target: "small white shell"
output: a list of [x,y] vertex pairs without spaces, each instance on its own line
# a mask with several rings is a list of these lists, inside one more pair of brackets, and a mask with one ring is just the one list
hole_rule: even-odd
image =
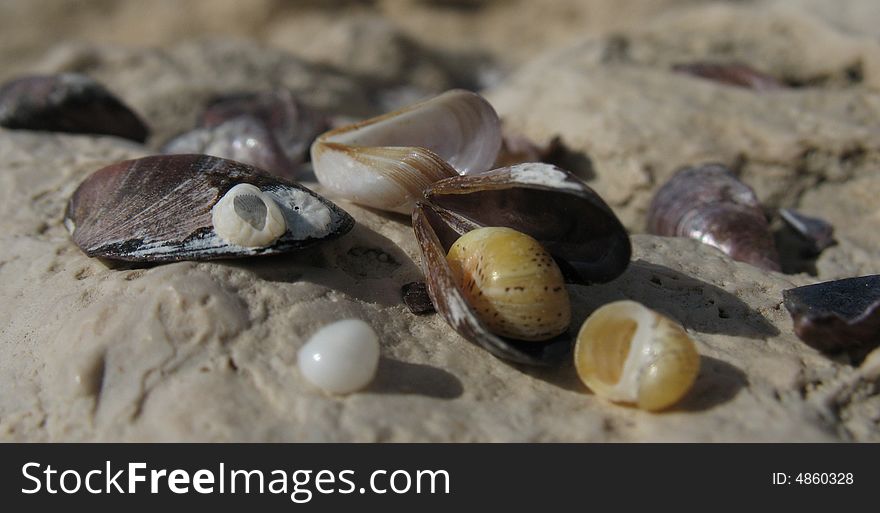
[[348,319],[332,323],[321,328],[302,346],[298,353],[298,365],[301,372],[308,381],[329,393],[338,394],[347,394],[364,388],[371,382],[377,370],[380,353],[378,338],[374,330],[366,322],[356,319]]
[[499,119],[491,105],[479,95],[465,90],[452,90],[427,101],[375,118],[327,132],[318,138],[310,149],[315,176],[331,193],[380,209],[408,213],[426,185],[445,177],[484,172],[492,167],[501,145],[501,132]]
[[575,367],[580,378],[594,393],[611,401],[633,403],[645,410],[660,410],[673,404],[683,397],[692,385],[698,374],[700,357],[692,340],[678,324],[634,301],[617,301],[597,309],[584,323],[578,335],[574,353]]
[[238,184],[231,188],[212,208],[212,222],[215,231],[220,238],[229,243],[251,248],[270,246],[283,235],[287,228],[283,213],[274,200],[255,186],[250,184]]

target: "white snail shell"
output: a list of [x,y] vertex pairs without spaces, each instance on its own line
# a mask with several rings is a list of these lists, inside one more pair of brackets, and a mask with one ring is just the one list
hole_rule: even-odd
[[356,202],[380,209],[408,213],[426,186],[440,179],[458,175],[480,173],[492,167],[501,145],[500,120],[491,105],[477,93],[461,90],[452,90],[424,102],[362,122],[332,130],[320,136],[311,147],[311,157],[316,177],[329,192]]
[[670,406],[683,397],[693,384],[699,371],[700,357],[693,342],[680,325],[636,302],[627,300],[610,303],[593,312],[580,329],[574,351],[575,366],[580,379],[597,395],[615,402],[633,403],[642,409],[655,411]]
[[332,394],[348,394],[364,388],[372,381],[378,366],[380,351],[377,335],[370,325],[359,319],[346,319],[329,324],[318,330],[301,348],[298,353],[298,365],[301,373],[311,383]]
[[287,228],[283,213],[274,200],[254,185],[242,183],[234,186],[212,207],[212,222],[215,231],[220,238],[229,243],[252,248],[270,246],[284,234]]

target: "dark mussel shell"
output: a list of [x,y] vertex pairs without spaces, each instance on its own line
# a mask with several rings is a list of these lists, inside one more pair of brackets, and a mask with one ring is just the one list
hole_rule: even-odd
[[818,255],[825,249],[835,244],[833,225],[823,219],[807,216],[795,210],[782,208],[779,212],[781,218],[800,238],[804,242],[809,253],[813,255]]
[[705,164],[680,170],[663,186],[656,192],[648,211],[648,232],[655,235],[693,238],[719,249],[736,260],[748,263],[767,270],[780,271],[779,258],[773,237],[759,201],[751,188],[742,182],[724,166],[719,164]]
[[791,314],[794,324],[794,330],[798,337],[809,345],[824,352],[833,353],[854,349],[869,349],[880,344],[880,274],[819,283],[783,291],[784,304]]
[[694,62],[686,64],[678,64],[673,66],[673,71],[698,77],[732,86],[750,89],[757,91],[769,91],[783,89],[787,86],[773,76],[756,70],[749,66],[741,63]]
[[149,135],[149,129],[136,114],[99,83],[85,75],[69,74],[27,76],[10,81],[0,86],[0,125],[7,128],[88,134],[112,135],[143,143]]
[[[230,160],[202,155],[166,155],[119,162],[95,171],[82,182],[69,201],[65,221],[75,243],[89,256],[128,261],[153,262],[213,259],[282,253],[302,248],[343,235],[353,227],[354,221],[345,211],[305,187],[269,176],[253,167]],[[281,210],[288,228],[277,241],[267,247],[251,248],[227,243],[214,232],[212,221],[212,208],[232,187],[242,183],[252,184],[273,198]]]
[[612,211],[595,192],[568,172],[550,165],[529,163],[495,170],[479,175],[453,177],[436,182],[426,190],[422,201],[418,202],[412,216],[414,230],[422,252],[429,293],[436,309],[458,333],[503,359],[523,364],[544,365],[557,363],[569,354],[573,338],[568,332],[545,342],[526,342],[498,336],[491,333],[478,318],[459,289],[445,258],[449,248],[462,234],[482,226],[510,227],[539,240],[577,283],[608,281],[620,275],[630,262],[631,248],[628,234]]

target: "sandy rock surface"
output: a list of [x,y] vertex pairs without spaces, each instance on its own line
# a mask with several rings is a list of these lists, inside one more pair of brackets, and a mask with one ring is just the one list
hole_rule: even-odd
[[[172,10],[159,1],[149,17],[133,2],[122,2],[104,15],[120,26],[94,36],[96,2],[76,12],[51,46],[9,23],[9,15],[48,23],[64,14],[64,2],[7,2],[0,7],[7,44],[0,52],[2,79],[23,72],[83,72],[103,82],[144,117],[154,132],[145,146],[117,138],[0,130],[0,441],[880,441],[880,349],[860,361],[822,355],[796,339],[780,292],[816,281],[879,272],[880,189],[880,31],[864,18],[878,15],[873,0],[850,0],[831,10],[821,1],[711,2],[560,2],[550,10],[527,7],[537,2],[456,2],[458,8],[414,1],[377,2],[373,9],[341,2],[333,13],[307,2],[298,9],[268,0],[254,3],[212,2],[214,16],[162,24]],[[438,315],[414,316],[400,303],[400,286],[421,278],[419,250],[406,217],[379,213],[336,199],[359,223],[346,237],[296,254],[246,260],[138,267],[89,259],[71,242],[61,220],[67,199],[89,172],[115,161],[151,154],[167,138],[191,127],[204,102],[217,93],[286,86],[310,106],[347,117],[361,118],[450,87],[482,87],[510,129],[543,143],[558,135],[565,147],[564,164],[600,192],[633,234],[634,258],[626,273],[608,284],[571,287],[574,330],[593,309],[615,299],[634,299],[680,322],[696,340],[702,368],[694,388],[678,406],[657,415],[606,403],[581,385],[572,367],[533,369],[505,364],[461,338]],[[800,274],[769,273],[735,261],[696,241],[643,236],[646,208],[654,191],[680,166],[708,160],[725,162],[751,185],[768,208],[793,207],[834,222],[838,241]],[[309,385],[296,370],[296,352],[312,333],[333,320],[352,317],[367,320],[379,333],[382,352],[377,378],[366,391],[346,397],[330,397]],[[671,65],[702,60],[746,62],[793,87],[758,93],[671,72]],[[323,191],[306,173],[304,185]],[[191,2],[196,15],[209,3]]]

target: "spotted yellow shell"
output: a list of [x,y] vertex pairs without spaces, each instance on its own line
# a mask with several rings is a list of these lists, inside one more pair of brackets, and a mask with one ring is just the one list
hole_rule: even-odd
[[538,241],[527,235],[509,228],[497,227],[485,227],[468,232],[454,243],[447,254],[447,260],[459,286],[468,302],[490,331],[498,335],[528,341],[547,340],[566,331],[570,323],[571,311],[569,298],[561,272],[553,259]]

